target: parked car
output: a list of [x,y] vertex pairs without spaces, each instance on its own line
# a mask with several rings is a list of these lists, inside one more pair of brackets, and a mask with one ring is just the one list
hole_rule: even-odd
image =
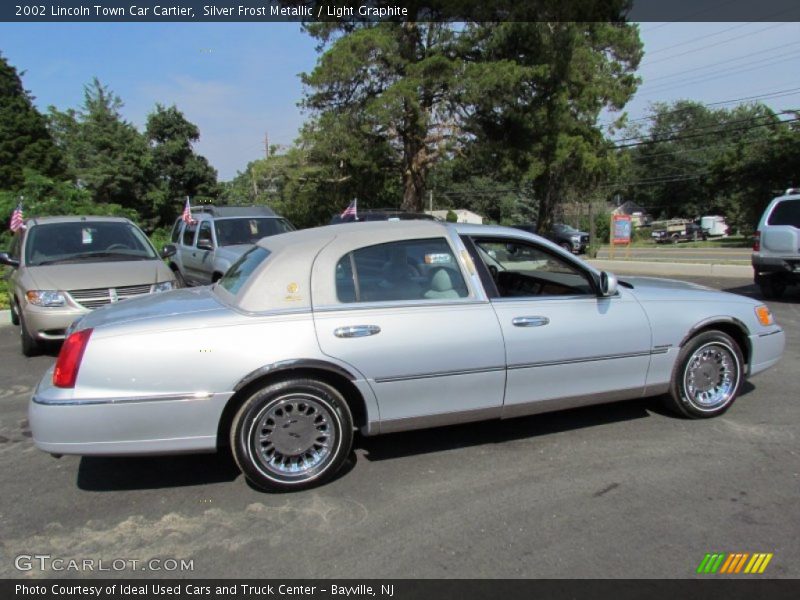
[[9,253],[0,253],[0,263],[13,267],[7,280],[12,322],[20,327],[21,348],[24,355],[32,356],[42,352],[44,343],[64,340],[66,328],[76,319],[99,307],[138,296],[170,290],[175,286],[175,278],[156,252],[145,234],[129,220],[123,218],[63,216],[27,219],[25,228],[15,235]]
[[98,310],[77,322],[57,361],[40,382],[29,405],[29,423],[38,449],[57,454],[99,455],[152,454],[213,451],[228,444],[239,467],[254,485],[269,490],[292,490],[320,483],[334,476],[350,454],[354,430],[371,435],[486,419],[507,418],[580,406],[664,394],[675,411],[689,418],[714,417],[731,408],[744,379],[775,365],[784,349],[784,334],[766,306],[752,299],[677,281],[634,277],[620,282],[610,273],[600,272],[545,239],[506,227],[410,221],[395,223],[342,224],[277,235],[260,240],[213,286],[175,291]]
[[761,217],[755,236],[751,261],[754,269],[754,279],[765,298],[778,298],[783,294],[788,286],[800,283],[800,189],[787,189],[784,195],[774,198],[767,207]]
[[340,214],[334,215],[331,219],[330,224],[335,224],[357,222],[388,221],[423,220],[437,220],[434,216],[424,213],[409,212],[401,209],[383,208],[377,209],[359,209],[356,217],[352,215],[343,216]]
[[697,222],[681,219],[674,219],[667,221],[653,224],[651,235],[656,243],[669,243],[676,244],[680,242],[697,241],[706,241],[708,237],[708,232]]
[[194,223],[187,223],[179,216],[172,229],[170,250],[175,249],[169,265],[181,285],[207,285],[220,279],[232,264],[261,238],[294,230],[294,226],[286,219],[276,214],[267,207],[218,207],[207,205],[193,208]]
[[535,223],[531,223],[515,226],[515,228],[532,233],[542,235],[557,244],[565,250],[577,254],[584,254],[590,242],[590,235],[565,224],[559,223],[554,224],[548,234],[540,234]]

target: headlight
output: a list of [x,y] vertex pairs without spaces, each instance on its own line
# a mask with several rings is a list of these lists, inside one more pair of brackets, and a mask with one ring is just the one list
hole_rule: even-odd
[[62,292],[53,290],[31,290],[25,293],[28,302],[34,305],[44,307],[61,307],[66,305],[66,298]]
[[168,291],[173,289],[174,285],[172,281],[164,281],[166,282],[157,283],[152,286],[151,293],[163,292]]

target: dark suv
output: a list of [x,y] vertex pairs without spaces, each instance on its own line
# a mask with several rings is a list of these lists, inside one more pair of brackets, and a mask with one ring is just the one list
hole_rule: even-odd
[[554,224],[549,233],[540,233],[534,223],[520,225],[514,226],[515,228],[542,236],[552,241],[560,246],[565,250],[577,254],[584,254],[590,242],[590,237],[588,233],[580,231],[568,225],[560,223]]

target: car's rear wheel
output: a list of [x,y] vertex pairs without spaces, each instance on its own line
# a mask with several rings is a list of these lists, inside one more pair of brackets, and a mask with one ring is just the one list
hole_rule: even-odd
[[674,370],[668,399],[671,407],[680,414],[690,418],[707,418],[717,416],[725,412],[735,402],[742,380],[744,359],[738,344],[727,334],[717,330],[702,332],[690,340],[681,350]]
[[24,317],[20,312],[19,319],[21,349],[24,356],[29,357],[37,356],[41,354],[43,350],[43,344],[29,334]]
[[350,453],[353,439],[353,419],[347,403],[340,392],[327,383],[312,379],[291,379],[274,383],[256,391],[243,403],[233,420],[230,435],[231,448],[237,464],[244,474],[255,486],[268,491],[287,491],[301,489],[320,484],[334,476],[340,469]]

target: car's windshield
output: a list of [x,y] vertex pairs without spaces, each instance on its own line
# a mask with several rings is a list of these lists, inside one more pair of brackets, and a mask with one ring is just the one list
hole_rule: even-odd
[[265,237],[282,233],[293,231],[294,227],[286,220],[281,218],[253,218],[228,218],[215,220],[215,229],[218,246],[225,246],[247,244],[252,244]]
[[75,222],[47,223],[35,225],[27,232],[25,247],[25,261],[28,266],[38,266],[50,264],[88,262],[150,260],[158,257],[146,237],[137,227],[125,222],[101,221],[77,221]]

